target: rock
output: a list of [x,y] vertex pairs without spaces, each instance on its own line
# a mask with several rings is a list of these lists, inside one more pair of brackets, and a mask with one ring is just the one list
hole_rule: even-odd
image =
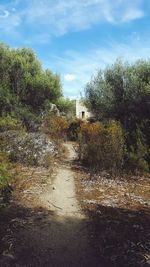
[[9,153],[11,159],[15,161],[19,161],[31,165],[40,165],[44,166],[46,157],[50,156],[54,156],[57,154],[57,150],[55,144],[44,134],[39,132],[37,133],[24,133],[16,131],[8,131],[6,132],[0,133],[0,139],[5,140],[4,145],[2,148],[2,150]]

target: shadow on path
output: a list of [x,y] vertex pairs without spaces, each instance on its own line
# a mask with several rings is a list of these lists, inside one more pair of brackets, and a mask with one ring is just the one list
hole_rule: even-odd
[[[79,209],[75,194],[73,172],[71,168],[71,160],[75,159],[75,154],[71,145],[69,147],[70,155],[67,162],[64,161],[64,166],[59,166],[57,175],[54,182],[55,190],[51,191],[51,187],[47,189],[47,194],[43,194],[43,202],[45,206],[37,208],[26,208],[20,205],[14,204],[7,208],[3,208],[0,212],[0,267],[94,267],[150,267],[150,212],[147,208],[135,211],[113,207],[109,207],[98,205],[92,209],[86,209],[87,216],[83,216],[82,212]],[[52,201],[54,210],[49,205]]]
[[147,207],[140,210],[136,210],[134,211],[120,208],[97,205],[95,210],[88,211],[88,216],[92,219],[91,228],[91,232],[93,233],[93,237],[91,240],[91,245],[100,256],[101,260],[106,267],[145,267],[150,267],[150,211]]
[[100,266],[97,258],[94,252],[90,247],[87,240],[87,232],[88,222],[84,219],[77,219],[74,217],[62,217],[58,216],[53,212],[47,211],[42,208],[36,209],[26,209],[20,206],[15,206],[3,211],[0,220],[1,221],[0,228],[0,237],[3,237],[0,248],[1,257],[0,258],[0,266],[6,267],[23,267],[32,266],[37,267],[64,266]]
[[[53,212],[47,211],[42,208],[34,209],[26,209],[20,206],[15,206],[5,210],[0,216],[0,238],[2,238],[0,249],[0,266],[5,267],[25,267],[32,266],[37,267],[64,266],[83,266],[122,267],[126,266],[131,267],[150,267],[149,253],[150,249],[150,233],[149,229],[150,223],[150,215],[148,210],[132,211],[121,209],[101,206],[97,205],[97,210],[89,214],[91,221],[86,220],[73,217],[59,217]],[[87,241],[87,228],[89,235]]]

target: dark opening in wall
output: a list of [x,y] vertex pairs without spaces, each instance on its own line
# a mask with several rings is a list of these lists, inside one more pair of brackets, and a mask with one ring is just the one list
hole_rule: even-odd
[[85,111],[82,111],[82,119],[86,118],[85,117]]

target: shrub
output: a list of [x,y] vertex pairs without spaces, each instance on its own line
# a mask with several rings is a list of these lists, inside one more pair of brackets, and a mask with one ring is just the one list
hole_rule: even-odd
[[120,169],[123,167],[124,149],[124,134],[121,126],[120,123],[119,123],[115,121],[109,121],[106,126],[105,133],[106,136],[105,141],[105,158],[107,162],[108,166],[111,166],[109,167],[115,169]]
[[11,130],[19,130],[23,129],[21,121],[15,118],[10,117],[12,116],[7,116],[5,117],[0,117],[0,130],[1,132]]
[[109,171],[114,172],[122,168],[123,162],[124,140],[123,132],[121,127],[119,123],[115,121],[109,121],[106,125],[99,122],[93,123],[83,123],[81,127],[81,131],[79,135],[79,158],[87,165],[95,170],[103,170],[105,169]]
[[71,100],[68,98],[66,98],[66,99],[62,97],[58,99],[56,105],[57,103],[57,106],[60,112],[63,112],[67,117],[71,117],[70,118],[75,116],[76,103],[75,100]]
[[11,189],[12,191],[10,184],[9,184],[11,177],[10,170],[10,166],[11,166],[7,155],[4,153],[0,152],[0,194],[2,197],[4,202],[9,202],[9,200],[11,193]]
[[65,140],[67,135],[68,123],[67,119],[64,117],[60,117],[49,115],[48,114],[44,120],[44,123],[43,128],[44,126],[44,131],[53,139],[58,142],[60,140]]
[[21,106],[21,107],[16,108],[15,113],[16,117],[19,118],[25,128],[29,131],[35,131],[39,129],[41,122],[40,116],[37,114],[33,113],[33,111],[29,110],[29,108]]
[[146,160],[149,153],[149,149],[147,145],[143,134],[139,128],[138,127],[133,136],[133,141],[132,139],[133,145],[130,146],[130,150],[127,151],[126,156],[126,169],[130,170],[134,172],[145,172],[149,171],[149,168],[147,160]]
[[79,119],[74,119],[76,120],[71,121],[68,126],[67,135],[69,140],[73,141],[77,141],[78,140],[78,136],[81,129],[81,124],[82,126],[83,121]]

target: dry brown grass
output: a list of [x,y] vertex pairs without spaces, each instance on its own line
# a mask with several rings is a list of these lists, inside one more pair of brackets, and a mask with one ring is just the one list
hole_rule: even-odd
[[39,195],[40,197],[40,195],[47,185],[47,183],[53,180],[54,170],[55,166],[55,162],[53,160],[53,165],[52,162],[49,168],[39,167],[31,167],[20,164],[16,164],[16,165],[13,171],[15,177],[13,187],[13,201],[20,203],[25,206],[31,208],[33,208],[41,205]]
[[78,196],[84,208],[87,202],[92,202],[96,204],[102,204],[103,202],[107,202],[108,206],[114,206],[122,208],[131,209],[135,209],[135,207],[141,207],[146,206],[146,207],[150,205],[150,178],[148,174],[147,177],[140,176],[142,177],[123,177],[121,180],[119,177],[114,179],[109,176],[109,174],[107,178],[103,173],[100,175],[91,174],[83,172],[79,172],[79,175],[77,175],[77,181],[76,183]]
[[90,229],[91,233],[90,238],[90,242],[100,256],[103,266],[112,267],[148,267],[150,263],[150,232],[149,228],[150,222],[150,177],[131,177],[111,179],[111,177],[103,173],[98,176],[87,173],[79,170],[76,177],[76,190],[79,201],[83,210],[91,220]]

